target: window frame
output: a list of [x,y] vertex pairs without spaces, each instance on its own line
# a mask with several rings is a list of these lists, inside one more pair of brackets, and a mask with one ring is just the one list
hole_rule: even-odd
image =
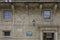
[[[3,10],[3,17],[4,21],[9,21],[11,19],[11,14],[11,10]],[[6,11],[10,11],[9,18],[10,16],[10,18],[6,19],[5,20],[5,16],[4,12]]]
[[[44,10],[43,11],[43,18],[46,19],[51,19],[51,10],[46,10],[48,9]],[[50,11],[50,15],[49,13],[50,17],[49,18],[45,18],[44,13],[44,11]]]
[[[9,30],[4,30],[3,32],[3,36],[8,37],[12,36],[11,35],[11,31]],[[5,35],[5,32],[9,32],[9,35]]]
[[[52,9],[49,8],[49,9],[48,8],[44,8],[42,11],[42,21],[46,22],[50,22],[53,21],[53,13]],[[51,12],[51,18],[49,19],[44,19],[44,10],[48,10],[52,11]]]
[[[33,33],[31,31],[27,31],[26,34],[26,36],[32,36]],[[32,34],[27,34],[30,32]]]

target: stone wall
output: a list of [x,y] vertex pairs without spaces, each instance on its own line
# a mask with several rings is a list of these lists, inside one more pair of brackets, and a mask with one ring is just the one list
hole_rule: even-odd
[[[49,26],[49,28],[52,28],[52,27],[55,28],[56,27],[56,29],[58,29],[58,31],[56,30],[57,33],[59,33],[57,34],[58,36],[57,37],[58,37],[58,40],[59,40],[60,37],[60,30],[59,31],[60,27],[59,27],[60,26],[60,22],[59,22],[60,21],[60,9],[56,12],[56,14],[52,12],[52,20],[45,20],[45,19],[43,19],[43,11],[41,13],[39,8],[30,8],[30,9],[25,8],[24,7],[22,8],[19,6],[18,7],[15,7],[15,9],[14,9],[14,14],[11,8],[8,9],[11,10],[11,19],[10,20],[6,21],[3,19],[3,10],[6,10],[2,8],[2,9],[0,10],[0,40],[41,40],[41,36],[40,36],[41,34],[40,34],[41,30],[40,30],[43,27],[43,28],[47,28],[48,29],[47,27]],[[11,36],[10,37],[6,37],[3,35],[3,32],[4,30],[10,30],[11,31]],[[31,31],[32,32],[32,36],[26,36],[26,32]],[[33,22],[32,21],[35,20],[35,26],[33,26]],[[47,26],[47,27],[44,27],[44,26]],[[55,27],[53,27],[54,25]],[[53,26],[50,25],[53,25]],[[52,29],[55,30],[55,29]],[[59,25],[57,26],[57,25]],[[7,8],[6,8],[7,9]],[[52,9],[51,9],[52,10]],[[59,28],[58,28],[59,27]],[[50,29],[51,30],[51,29]]]

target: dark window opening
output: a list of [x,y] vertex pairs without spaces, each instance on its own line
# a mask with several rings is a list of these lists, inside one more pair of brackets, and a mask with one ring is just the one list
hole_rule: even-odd
[[43,40],[54,40],[54,33],[43,33]]
[[2,31],[4,32],[4,36],[10,36],[10,31]]

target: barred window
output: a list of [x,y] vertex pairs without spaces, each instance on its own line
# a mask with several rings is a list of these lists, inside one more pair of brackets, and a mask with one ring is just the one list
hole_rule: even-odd
[[5,37],[6,36],[10,36],[10,31],[3,31]]

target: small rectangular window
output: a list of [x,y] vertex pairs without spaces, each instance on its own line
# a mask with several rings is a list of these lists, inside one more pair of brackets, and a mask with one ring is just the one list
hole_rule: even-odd
[[9,20],[11,16],[11,12],[9,10],[5,10],[4,12],[4,16],[3,16],[5,20]]
[[10,36],[10,31],[3,31],[5,37],[6,36]]
[[26,36],[32,36],[32,32],[26,32]]
[[49,10],[44,10],[44,19],[50,19],[51,17],[51,11]]

